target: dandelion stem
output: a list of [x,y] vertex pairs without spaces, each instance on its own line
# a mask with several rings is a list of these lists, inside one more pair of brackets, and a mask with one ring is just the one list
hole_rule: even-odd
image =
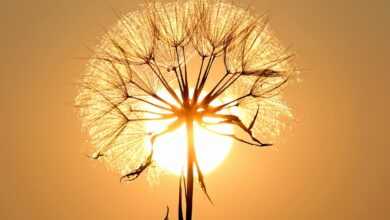
[[187,147],[188,152],[187,161],[187,180],[186,184],[187,184],[186,190],[187,188],[186,195],[186,220],[190,220],[192,219],[192,215],[193,193],[193,185],[194,181],[193,176],[193,167],[195,154],[194,147],[194,137],[193,120],[191,112],[188,116],[186,121],[187,133],[188,149]]

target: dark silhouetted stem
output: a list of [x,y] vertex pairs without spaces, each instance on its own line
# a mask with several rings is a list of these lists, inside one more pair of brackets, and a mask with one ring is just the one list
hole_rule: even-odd
[[187,147],[188,152],[187,163],[187,178],[186,205],[186,220],[190,220],[192,219],[192,215],[193,193],[193,181],[194,183],[193,174],[193,168],[195,152],[194,151],[194,135],[193,122],[192,113],[189,113],[186,120],[187,133],[188,149]]

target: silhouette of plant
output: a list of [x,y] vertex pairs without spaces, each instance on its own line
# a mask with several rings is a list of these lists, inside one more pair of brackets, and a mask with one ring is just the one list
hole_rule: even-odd
[[[119,22],[106,33],[89,61],[87,69],[80,83],[80,91],[75,103],[79,107],[83,127],[88,131],[92,144],[97,147],[91,158],[102,161],[110,167],[122,174],[121,181],[134,180],[147,170],[155,169],[153,157],[156,139],[185,125],[187,132],[187,164],[179,180],[179,219],[191,220],[192,216],[194,178],[197,178],[201,188],[208,197],[204,176],[198,162],[194,144],[194,122],[213,133],[231,138],[239,142],[257,147],[271,146],[266,140],[279,134],[280,130],[284,125],[282,118],[292,118],[290,110],[282,100],[280,92],[298,72],[293,63],[292,56],[277,40],[269,28],[267,15],[258,16],[253,14],[250,9],[243,9],[221,1],[192,0],[184,1],[178,0],[170,3],[149,2],[144,5],[142,10],[119,16]],[[170,120],[170,124],[163,131],[151,132],[145,127],[145,122]],[[241,132],[227,134],[214,130],[213,125],[227,124],[238,128]],[[224,68],[214,68],[216,63],[220,63]],[[212,102],[218,99],[222,104],[216,105]],[[143,147],[149,139],[151,147]],[[204,118],[215,118],[211,121]],[[185,215],[183,202],[185,202]]]

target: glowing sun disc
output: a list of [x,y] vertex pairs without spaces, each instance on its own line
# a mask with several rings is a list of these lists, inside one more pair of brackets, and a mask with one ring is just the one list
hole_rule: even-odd
[[[182,126],[174,131],[159,137],[155,142],[153,159],[159,167],[168,172],[179,176],[181,173],[186,171],[187,163],[187,136],[185,123]],[[208,173],[215,169],[226,157],[229,153],[233,142],[231,138],[219,135],[200,126],[194,121],[194,132],[195,150],[199,165],[204,174]],[[167,120],[165,121],[149,121],[145,123],[146,130],[149,132],[163,131],[173,120]],[[219,125],[214,125],[209,128],[219,133],[232,134],[233,132],[233,125],[221,124]],[[149,150],[151,147],[150,139],[145,139],[145,145]],[[213,104],[221,104],[217,99]],[[170,96],[166,94],[162,94],[162,96]]]

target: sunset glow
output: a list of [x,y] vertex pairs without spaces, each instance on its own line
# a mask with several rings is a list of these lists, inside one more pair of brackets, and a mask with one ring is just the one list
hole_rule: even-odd
[[[166,134],[158,138],[155,143],[154,150],[154,159],[158,166],[164,170],[176,175],[180,175],[181,173],[186,171],[187,157],[187,136],[184,123],[181,127],[172,132]],[[195,149],[201,170],[206,174],[214,170],[219,165],[220,165],[229,153],[233,142],[232,138],[225,137],[212,132],[207,129],[202,127],[195,121]],[[156,132],[164,130],[173,120],[166,120],[164,121],[149,121],[145,123],[146,130],[149,132]],[[220,124],[211,126],[208,128],[220,133],[230,134],[233,133],[233,126],[228,124]],[[170,95],[165,92],[159,92],[160,96],[169,101],[174,102]],[[145,146],[149,151],[151,147],[150,138],[145,138]],[[207,118],[206,120],[210,122],[217,119]],[[222,103],[217,100],[213,103],[217,105]],[[204,92],[201,97],[206,94]]]
[[[165,135],[158,139],[155,144],[155,149],[154,160],[157,162],[158,166],[171,173],[179,175],[186,170],[187,158],[187,151],[186,142],[187,144],[185,125],[182,125],[180,128],[171,133]],[[195,148],[199,163],[199,165],[204,173],[208,173],[214,169],[223,161],[230,151],[232,139],[220,136],[200,127],[199,125],[195,124]],[[165,127],[168,124],[161,122],[157,122],[153,121],[146,124],[148,130],[160,129]],[[220,132],[231,133],[233,129],[230,125],[219,125],[218,128],[213,128]],[[150,143],[146,146],[150,147]]]

